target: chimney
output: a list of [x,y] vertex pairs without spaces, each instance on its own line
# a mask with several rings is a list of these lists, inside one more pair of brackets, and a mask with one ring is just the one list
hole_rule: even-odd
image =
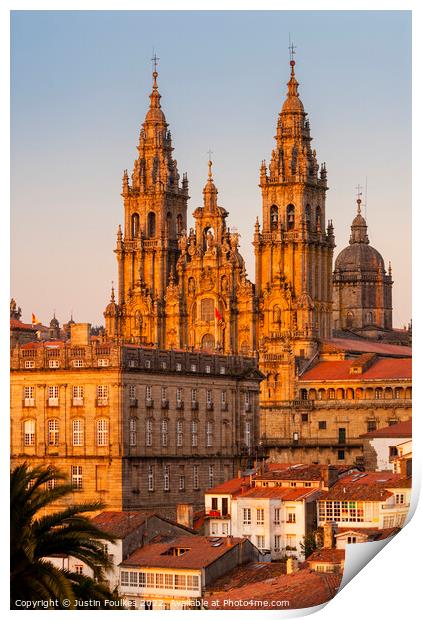
[[327,490],[337,482],[338,478],[338,471],[335,465],[324,465],[321,470],[321,474],[323,482],[323,486],[324,490]]
[[286,563],[286,574],[288,575],[298,571],[298,563],[297,559],[290,557],[288,557]]
[[177,523],[186,527],[193,529],[193,504],[177,504],[176,509],[176,519]]
[[336,527],[336,523],[332,521],[330,522],[326,522],[323,527],[323,547],[331,549],[335,547],[335,542],[334,535]]
[[76,323],[70,325],[71,331],[70,329],[71,346],[87,346],[90,342],[90,334],[91,324],[87,323]]

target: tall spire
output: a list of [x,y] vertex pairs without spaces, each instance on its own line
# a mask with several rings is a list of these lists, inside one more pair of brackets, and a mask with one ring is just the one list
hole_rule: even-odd
[[208,164],[208,178],[203,190],[204,198],[204,206],[206,210],[213,211],[217,206],[217,197],[218,191],[214,183],[212,173],[212,167],[213,163],[211,159],[211,151],[208,152],[209,157]]

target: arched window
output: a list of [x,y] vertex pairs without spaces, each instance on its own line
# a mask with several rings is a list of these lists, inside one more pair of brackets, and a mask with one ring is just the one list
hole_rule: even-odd
[[48,445],[51,446],[58,446],[59,442],[59,423],[58,419],[52,419],[48,420]]
[[311,389],[309,390],[308,399],[311,400],[316,400],[317,396],[316,390],[315,389]]
[[215,235],[214,230],[212,227],[208,226],[208,227],[204,228],[203,235],[203,248],[204,252],[210,249],[213,245],[215,241]]
[[30,419],[24,421],[24,445],[27,446],[31,446],[35,445],[35,420],[31,419]]
[[306,389],[301,389],[300,392],[300,399],[303,400],[308,400],[308,393]]
[[211,298],[205,298],[201,300],[201,321],[210,322],[214,320],[214,300]]
[[339,401],[340,400],[344,399],[344,389],[342,388],[338,388],[336,392],[336,397]]
[[335,399],[335,392],[334,388],[329,388],[328,391],[328,399],[333,400]]
[[382,399],[383,397],[383,389],[379,387],[378,386],[375,390],[375,399]]
[[82,446],[84,442],[83,421],[84,420],[78,419],[74,419],[72,422],[72,442],[73,446]]
[[307,203],[305,210],[305,220],[306,228],[309,232],[311,228],[311,206],[308,204]]
[[286,213],[287,227],[288,230],[293,230],[295,226],[295,209],[294,205],[290,204],[287,207]]
[[368,312],[366,316],[366,321],[368,325],[371,325],[373,322],[373,314],[372,312]]
[[316,225],[317,229],[320,229],[321,227],[321,209],[318,205],[316,208]]
[[148,237],[150,238],[155,236],[156,228],[156,216],[154,212],[149,212],[148,215]]
[[209,351],[214,349],[215,347],[215,340],[213,335],[208,333],[203,336],[201,345],[202,349],[207,350]]
[[183,229],[183,218],[181,214],[178,214],[177,219],[177,232],[179,236],[182,233]]
[[276,230],[278,226],[279,218],[279,213],[278,208],[276,205],[272,205],[270,209],[270,229],[272,230]]
[[107,446],[109,443],[109,423],[107,418],[102,418],[96,421],[96,440],[97,446]]
[[325,400],[326,398],[326,393],[325,389],[321,388],[318,391],[318,400]]
[[134,213],[131,218],[131,228],[132,238],[134,239],[138,237],[139,235],[139,230],[140,220],[139,215],[138,213]]
[[352,328],[353,326],[354,316],[353,312],[349,311],[346,316],[346,327],[348,328]]
[[166,225],[168,233],[171,234],[172,230],[172,214],[169,212],[168,211],[166,218]]

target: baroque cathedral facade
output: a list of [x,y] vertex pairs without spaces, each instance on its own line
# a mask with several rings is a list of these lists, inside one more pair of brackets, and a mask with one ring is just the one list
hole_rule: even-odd
[[187,229],[188,178],[185,173],[181,179],[173,155],[172,136],[161,105],[155,69],[149,108],[140,131],[138,153],[131,176],[124,170],[122,193],[124,208],[124,226],[117,231],[118,290],[116,299],[114,290],[104,313],[107,337],[118,341],[168,349],[185,349],[258,357],[260,369],[266,377],[264,391],[270,401],[287,401],[295,398],[295,379],[298,369],[318,354],[321,343],[332,338],[333,329],[371,328],[392,331],[391,268],[386,274],[382,257],[370,246],[366,233],[366,223],[360,211],[353,222],[350,245],[338,257],[333,276],[334,228],[326,213],[327,171],[324,163],[320,166],[312,141],[310,123],[299,95],[294,62],[291,58],[287,93],[277,120],[275,142],[269,163],[262,161],[259,179],[262,196],[262,220],[256,219],[253,242],[255,253],[255,284],[248,279],[237,233],[229,231],[227,210],[220,206],[210,160],[207,180],[203,190],[203,205],[193,211],[194,227]]

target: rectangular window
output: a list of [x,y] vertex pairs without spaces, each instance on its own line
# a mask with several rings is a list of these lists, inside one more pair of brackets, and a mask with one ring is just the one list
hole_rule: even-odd
[[130,418],[129,427],[129,442],[131,447],[135,447],[137,444],[137,419],[135,418]]
[[72,466],[71,469],[71,482],[74,489],[82,489],[83,485],[82,470],[82,466]]
[[205,368],[205,370],[206,374],[210,374],[211,372],[211,367],[210,365],[206,365]]
[[191,364],[191,372],[196,372],[197,368],[196,364]]
[[53,369],[55,368],[59,368],[60,366],[60,361],[56,359],[50,359],[48,364],[50,369],[51,368]]
[[155,574],[153,573],[146,573],[146,586],[149,588],[154,588],[155,584]]
[[404,494],[395,494],[395,503],[398,504],[404,504]]
[[198,465],[194,465],[193,468],[193,488],[194,490],[198,490],[199,488],[199,467]]
[[176,574],[174,577],[174,586],[176,590],[182,590],[186,589],[186,575],[182,575]]
[[264,509],[257,509],[256,512],[256,524],[259,525],[264,525]]
[[185,489],[185,476],[183,473],[179,475],[179,491],[184,491]]
[[24,445],[27,446],[31,446],[35,445],[35,420],[25,420],[24,425]]
[[99,358],[97,364],[98,362],[98,367],[105,367],[109,366],[109,360],[105,358]]
[[183,420],[178,420],[176,426],[176,432],[177,438],[176,436],[177,442],[177,447],[182,447],[183,445]]
[[209,421],[207,421],[206,426],[206,446],[210,448],[213,444],[213,422]]
[[163,468],[163,490],[165,491],[170,491],[169,467],[168,465],[164,465]]
[[279,552],[281,549],[281,536],[279,535],[275,535],[274,538],[274,550],[275,552]]
[[144,572],[140,572],[138,573],[138,577],[139,587],[141,588],[145,588],[146,586],[146,573]]
[[343,450],[338,450],[338,460],[345,460],[345,451]]
[[250,448],[251,446],[251,422],[247,421],[245,423],[245,443],[246,447]]
[[25,386],[24,389],[24,406],[34,406],[35,404],[34,396],[35,388],[32,386]]
[[137,587],[138,585],[138,573],[134,571],[131,571],[129,574],[129,583],[130,587]]
[[367,432],[371,432],[376,430],[377,429],[377,425],[376,420],[371,420],[367,421]]
[[83,428],[83,420],[79,419],[74,419],[72,422],[72,440],[73,446],[82,446],[83,444],[84,437]]
[[153,420],[149,417],[146,421],[146,445],[147,447],[151,447],[153,442]]
[[218,522],[214,521],[211,521],[210,524],[210,534],[213,535],[217,535],[218,533]]
[[210,488],[214,486],[214,480],[215,466],[212,464],[210,464],[209,467],[209,486]]
[[226,371],[225,366],[220,366],[220,374],[223,375],[224,375]]
[[161,389],[161,397],[163,401],[167,400],[167,388],[163,386]]
[[180,387],[176,389],[176,401],[182,401],[183,397],[183,391]]
[[26,360],[24,365],[25,369],[30,369],[35,367],[35,362],[32,360]]
[[305,414],[301,414],[301,417],[302,423],[307,423],[309,421],[309,417],[307,413],[303,413]]
[[224,405],[226,404],[227,400],[227,394],[225,390],[224,389],[221,393],[221,404]]
[[182,364],[180,363],[176,363],[176,370],[177,372],[181,372],[182,370]]
[[327,425],[326,421],[320,421],[319,420],[318,425],[319,430],[325,430],[327,429]]
[[165,574],[165,589],[173,589],[173,581],[174,577],[173,574]]
[[150,369],[151,367],[151,360],[145,360],[145,367],[146,369]]
[[199,588],[199,576],[195,575],[187,575],[186,578],[186,588],[189,590],[198,590]]
[[192,403],[196,403],[197,401],[197,389],[195,388],[193,388],[191,392],[191,399]]
[[280,508],[275,508],[274,511],[274,523],[275,525],[279,525],[280,523]]
[[154,491],[154,476],[153,467],[154,466],[150,465],[148,467],[148,491]]
[[156,573],[155,576],[155,587],[161,589],[165,588],[164,587],[164,574],[162,573]]
[[290,523],[296,523],[296,513],[294,512],[289,512],[287,516],[287,522]]
[[259,550],[263,550],[265,546],[265,536],[261,535],[257,535],[256,538],[256,545]]
[[163,447],[167,447],[168,445],[168,421],[164,418],[161,422],[161,442]]
[[161,363],[161,367],[164,371],[167,367],[167,365],[166,361],[162,361]]
[[222,522],[222,526],[221,528],[222,532],[220,532],[224,535],[228,535],[228,523],[226,522]]
[[106,419],[99,419],[96,423],[97,432],[96,435],[97,446],[102,447],[109,445],[109,421]]
[[107,385],[98,385],[97,388],[97,405],[99,406],[103,406],[108,404],[109,393],[109,389]]
[[250,525],[251,523],[251,508],[243,508],[243,524],[246,525]]
[[121,586],[129,586],[129,573],[128,571],[124,571],[122,570],[120,574],[120,582]]
[[146,386],[146,400],[151,400],[152,398],[152,387],[150,386]]
[[56,419],[52,419],[48,420],[48,445],[51,446],[58,446],[59,442],[59,421]]
[[136,398],[136,385],[130,385],[129,388],[129,396],[130,400],[135,400]]
[[212,402],[212,391],[210,390],[206,390],[206,400],[207,404],[211,404]]
[[48,405],[51,406],[58,406],[59,404],[59,386],[49,386],[48,389]]
[[191,426],[192,438],[192,447],[197,447],[198,445],[198,423],[196,420],[192,420]]
[[72,389],[72,405],[75,406],[83,406],[84,390],[83,386],[73,386]]

